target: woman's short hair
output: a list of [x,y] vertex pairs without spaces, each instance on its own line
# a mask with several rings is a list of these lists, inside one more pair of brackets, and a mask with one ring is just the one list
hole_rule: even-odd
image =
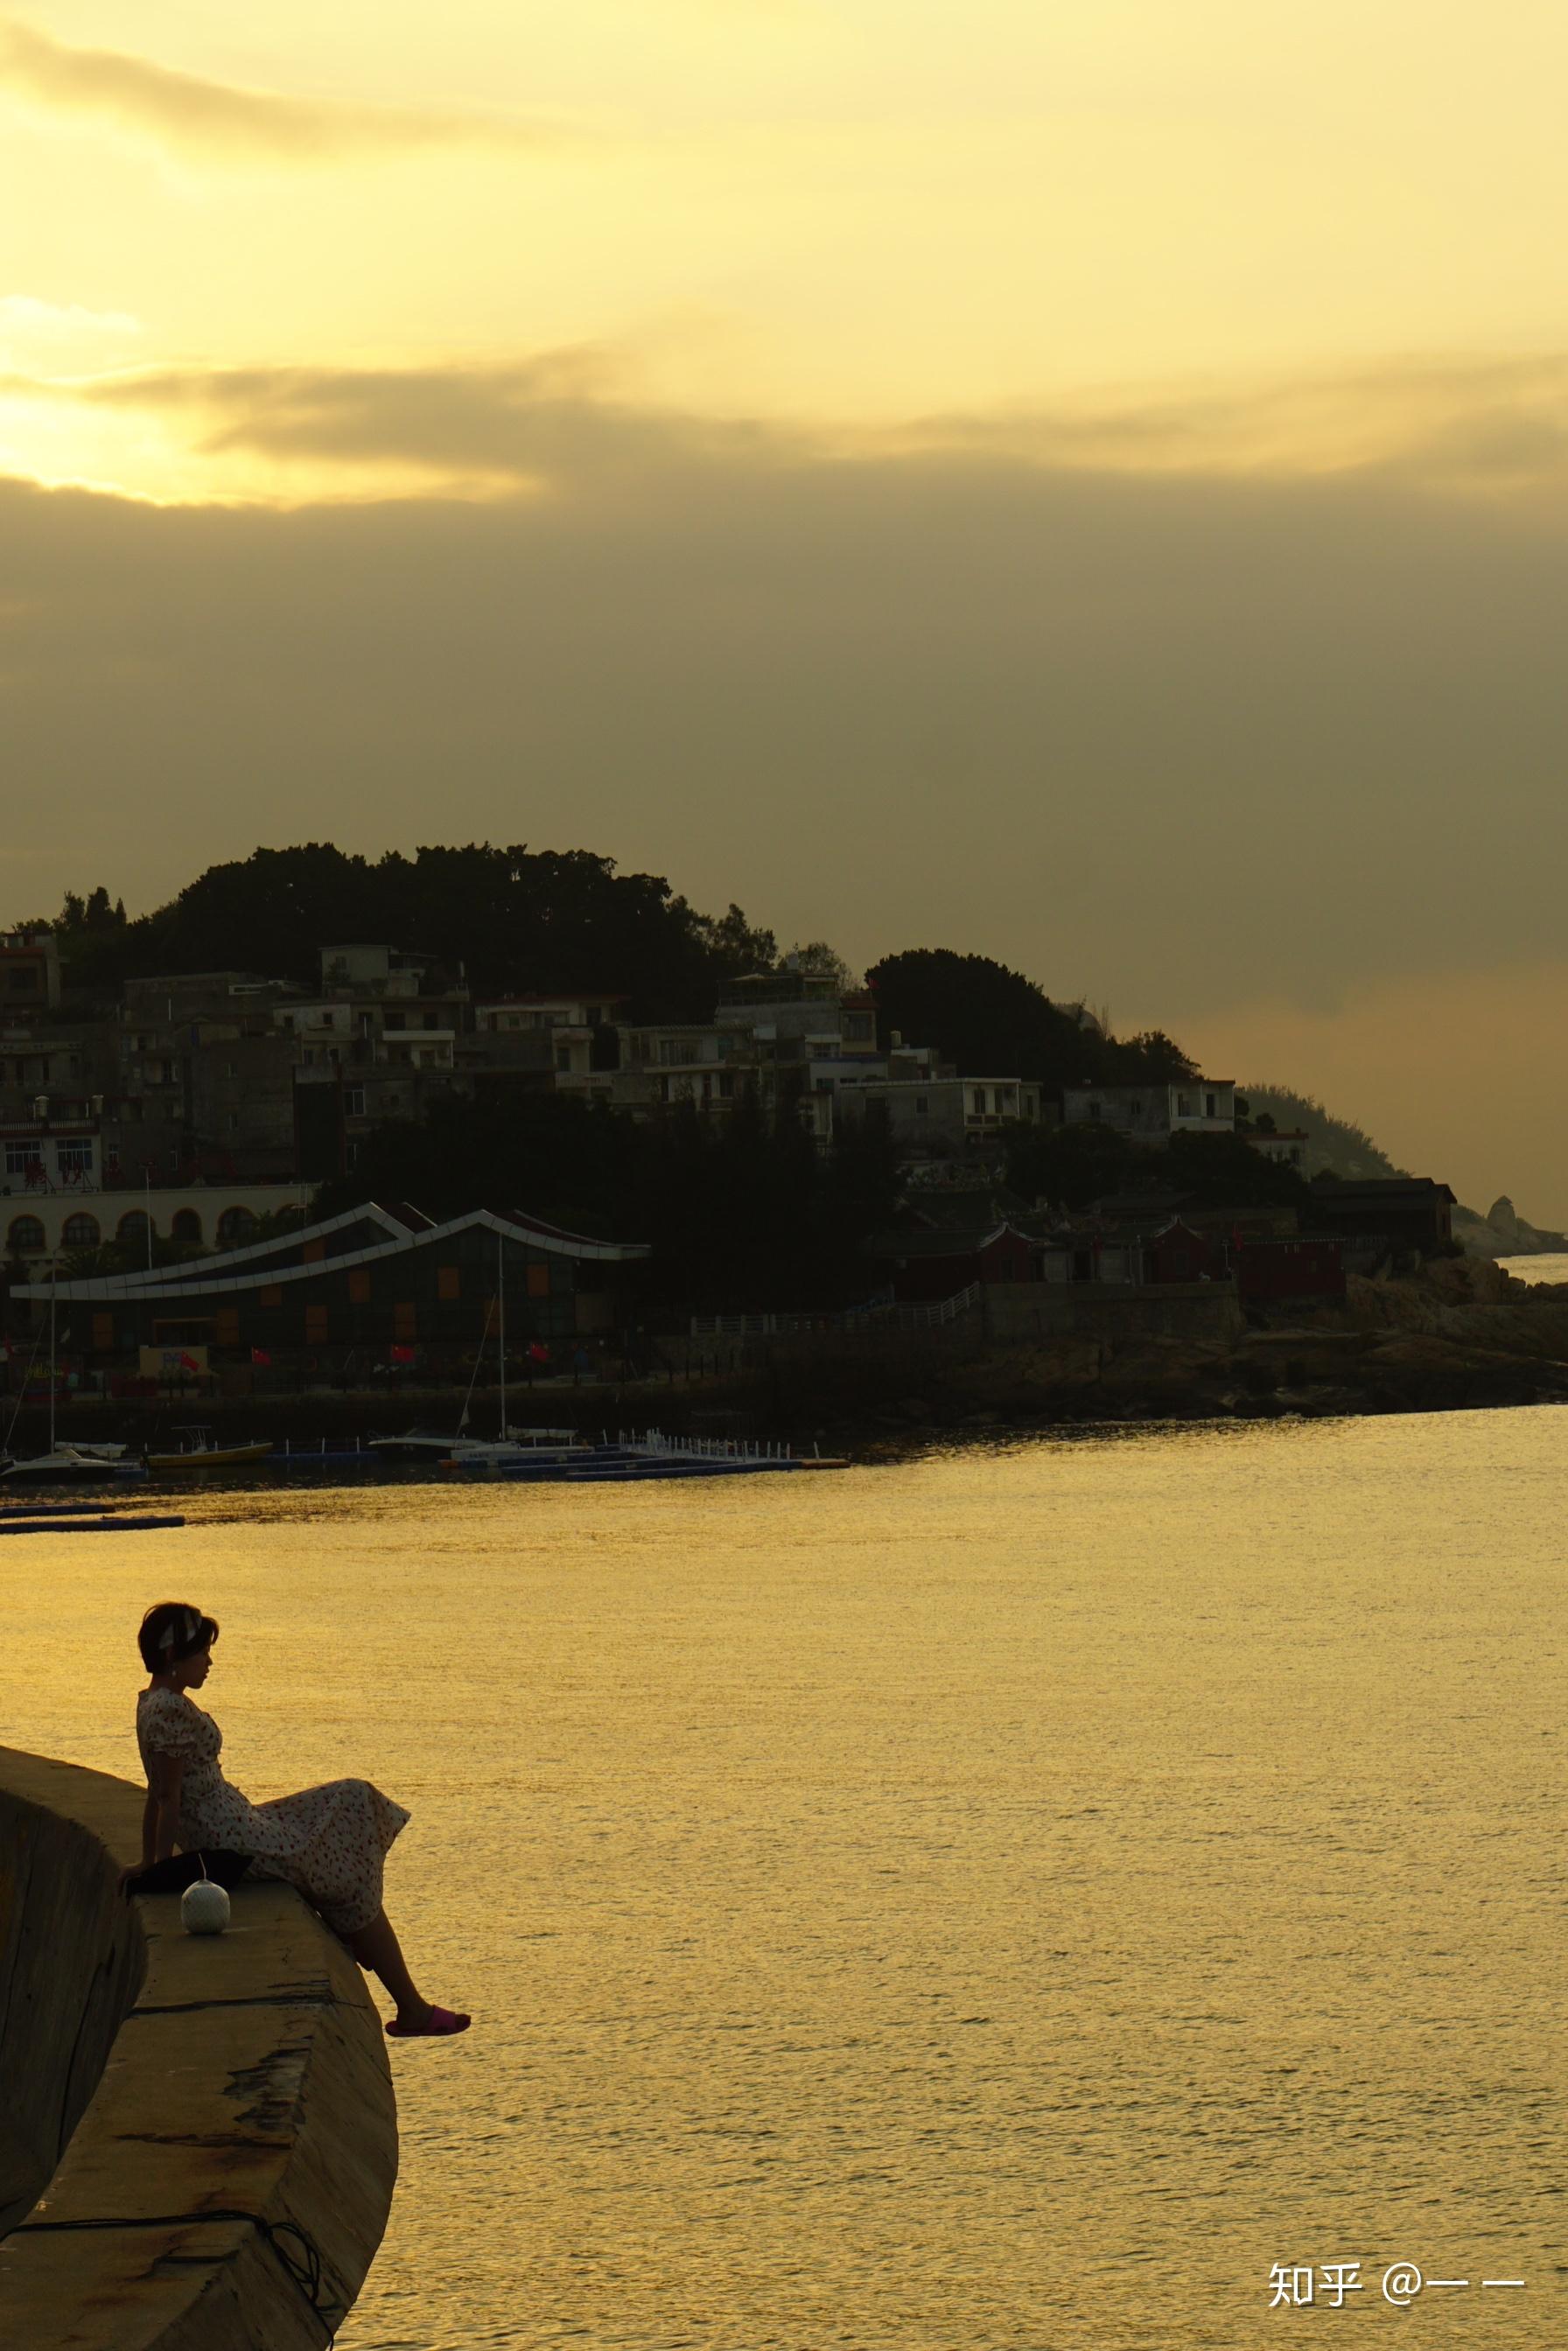
[[218,1623],[189,1604],[168,1602],[156,1604],[147,1612],[139,1631],[138,1645],[142,1661],[151,1675],[167,1671],[173,1664],[210,1646],[219,1634]]

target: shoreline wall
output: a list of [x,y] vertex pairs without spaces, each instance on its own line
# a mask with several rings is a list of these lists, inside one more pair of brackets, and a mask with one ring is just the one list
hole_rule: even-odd
[[97,1833],[76,1814],[75,1792],[37,1758],[0,1753],[0,2236],[4,2235],[44,2191],[98,2085],[116,2036],[141,1988],[146,1967],[146,1940],[133,1907],[118,1898],[113,1868]]
[[142,1791],[108,1776],[0,1748],[0,2328],[36,2351],[317,2351],[353,2302],[383,2232],[397,2167],[396,2116],[382,2023],[353,1960],[291,1888],[266,1883],[235,1889],[231,1929],[217,1938],[186,1936],[174,1896],[122,1902],[116,1876],[139,1854]]

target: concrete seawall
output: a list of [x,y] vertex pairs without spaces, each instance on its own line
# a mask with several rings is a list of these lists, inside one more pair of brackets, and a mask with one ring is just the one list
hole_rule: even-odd
[[115,1879],[140,1854],[141,1791],[107,1776],[0,1748],[0,2341],[47,2351],[319,2351],[356,2296],[383,2231],[397,2168],[396,2116],[383,2035],[357,1967],[291,1888],[264,1884],[235,1890],[231,1929],[218,1938],[186,1936],[172,1896],[124,1903]]

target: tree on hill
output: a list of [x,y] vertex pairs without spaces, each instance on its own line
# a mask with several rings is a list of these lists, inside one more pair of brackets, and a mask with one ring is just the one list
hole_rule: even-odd
[[909,1043],[933,1046],[964,1075],[1013,1074],[1040,1083],[1053,1094],[1072,1084],[1134,1082],[1141,1079],[1193,1074],[1193,1065],[1170,1039],[1158,1030],[1119,1042],[1106,1037],[1081,1006],[1059,1007],[1026,977],[988,957],[919,948],[884,957],[866,976],[877,1004],[880,1040],[885,1048],[894,1029]]
[[718,919],[701,914],[660,875],[618,872],[613,860],[584,851],[532,852],[524,845],[426,846],[410,858],[393,851],[373,862],[327,843],[307,843],[210,867],[162,908],[128,925],[99,889],[87,902],[68,894],[58,924],[76,982],[107,988],[152,974],[237,968],[309,985],[318,979],[323,946],[384,940],[455,974],[461,965],[477,994],[553,994],[589,990],[626,996],[633,1018],[705,1018],[725,980],[776,963],[777,941],[733,905]]

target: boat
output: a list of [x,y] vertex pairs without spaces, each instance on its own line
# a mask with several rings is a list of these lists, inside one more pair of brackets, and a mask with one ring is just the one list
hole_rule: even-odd
[[[56,1278],[52,1270],[50,1289],[48,1395],[49,1399],[48,1448],[43,1455],[20,1460],[5,1453],[0,1473],[8,1484],[55,1484],[100,1482],[142,1474],[139,1465],[123,1462],[124,1447],[72,1444],[57,1439],[56,1320]],[[19,1398],[6,1437],[14,1430],[20,1405]],[[22,1393],[26,1394],[26,1374]]]
[[225,1445],[214,1442],[210,1428],[191,1426],[179,1432],[192,1439],[189,1444],[173,1451],[150,1452],[145,1457],[147,1472],[157,1477],[222,1473],[258,1467],[270,1458],[273,1448],[269,1440]]
[[415,1428],[400,1435],[369,1438],[366,1448],[388,1459],[436,1464],[472,1448],[483,1450],[483,1441],[461,1435]]
[[41,1456],[10,1461],[0,1472],[8,1484],[105,1483],[142,1475],[140,1464],[128,1465],[68,1443],[52,1443],[48,1451]]
[[417,1427],[401,1436],[371,1438],[369,1448],[394,1460],[416,1461],[444,1468],[457,1468],[478,1474],[535,1474],[549,1466],[587,1457],[595,1449],[580,1437],[576,1428],[512,1426],[507,1421],[505,1290],[505,1236],[497,1233],[497,1290],[492,1311],[498,1310],[499,1424],[497,1437],[491,1441],[468,1435],[469,1408],[492,1319],[488,1312],[456,1434],[448,1435]]

